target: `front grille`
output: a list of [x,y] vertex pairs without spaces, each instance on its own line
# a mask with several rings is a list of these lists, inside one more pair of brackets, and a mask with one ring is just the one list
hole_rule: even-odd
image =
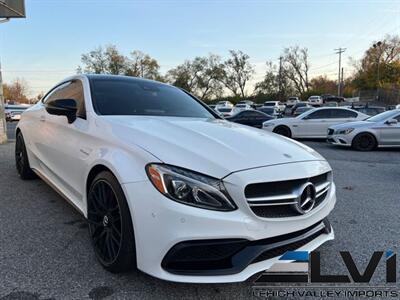
[[313,177],[284,181],[251,184],[245,187],[245,195],[250,208],[253,212],[256,215],[263,218],[276,218],[293,217],[301,215],[298,210],[295,209],[296,204],[303,191],[303,188],[309,181],[314,185],[316,194],[315,199],[314,209],[322,203],[326,197],[330,188],[330,171]]

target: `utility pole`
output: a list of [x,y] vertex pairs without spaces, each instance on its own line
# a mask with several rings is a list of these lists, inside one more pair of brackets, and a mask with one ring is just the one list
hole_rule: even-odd
[[341,96],[341,55],[344,51],[345,53],[346,48],[337,48],[339,49],[334,49],[335,53],[338,54],[339,54],[339,60],[338,77],[338,96]]
[[278,84],[279,92],[278,91],[279,97],[279,101],[282,101],[282,59],[283,59],[281,55],[279,58],[279,77],[278,81],[279,80]]
[[382,52],[381,48],[382,42],[380,41],[373,45],[373,47],[379,51],[379,54],[377,56],[377,83],[376,100],[378,100],[379,102],[380,94],[379,96],[380,86],[380,63]]
[[[7,126],[5,114],[5,101],[3,93],[2,71],[1,68],[1,61],[0,64],[0,144],[8,143],[7,142]],[[4,19],[0,20],[0,24],[4,23],[9,21],[9,17]]]
[[[340,80],[341,88],[341,94],[343,94],[344,86],[344,69],[342,66],[341,71],[341,82]],[[341,96],[340,94],[339,96]]]

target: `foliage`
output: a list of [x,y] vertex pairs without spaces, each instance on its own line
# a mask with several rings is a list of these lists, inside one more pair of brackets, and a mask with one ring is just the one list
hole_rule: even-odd
[[18,78],[16,78],[13,82],[9,84],[5,83],[3,85],[3,91],[4,99],[6,100],[13,101],[19,103],[28,103],[29,101],[27,95],[29,89],[27,83],[24,79]]
[[82,68],[86,74],[87,73],[103,74],[124,75],[140,77],[157,80],[163,80],[159,72],[159,65],[156,59],[152,58],[149,55],[137,50],[132,51],[129,58],[121,54],[114,45],[109,45],[104,50],[101,46],[95,49],[86,54],[82,54],[81,60],[85,67],[83,68],[79,66],[76,73],[82,73]]
[[[189,59],[167,71],[164,77],[160,74],[160,66],[157,60],[138,50],[132,51],[129,56],[122,55],[115,46],[111,45],[104,48],[99,47],[81,56],[83,67],[78,67],[77,72],[116,74],[141,77],[166,82],[182,88],[195,95],[202,100],[209,101],[216,99],[225,99],[236,102],[242,99],[252,99],[259,102],[263,102],[267,100],[284,100],[291,96],[300,96],[304,101],[309,95],[337,94],[337,82],[328,78],[326,75],[310,78],[309,72],[310,68],[308,49],[297,46],[288,47],[282,51],[280,65],[277,65],[270,61],[266,62],[266,72],[262,80],[254,84],[253,92],[248,96],[246,92],[254,74],[254,68],[250,61],[250,56],[239,50],[230,50],[228,58],[223,60],[217,54],[210,54]],[[355,90],[372,89],[400,89],[400,36],[387,36],[380,42],[375,42],[365,53],[361,60],[353,63],[356,70],[353,75],[345,79],[344,90],[344,96],[352,96]]]
[[132,76],[145,78],[155,80],[162,80],[159,70],[160,67],[156,59],[152,58],[148,55],[138,50],[134,50],[136,51],[131,52],[131,58],[126,60],[125,65],[126,63],[126,69],[124,74],[128,76]]
[[224,76],[223,65],[219,56],[211,54],[206,57],[197,57],[192,60],[187,60],[182,64],[168,71],[166,78],[169,83],[182,88],[195,95],[203,100],[209,100],[212,98],[221,97],[223,90],[222,84],[221,82]]
[[397,36],[386,36],[382,41],[374,42],[366,52],[360,62],[354,64],[356,71],[353,77],[352,84],[356,89],[393,88],[400,88],[400,37],[396,35]]

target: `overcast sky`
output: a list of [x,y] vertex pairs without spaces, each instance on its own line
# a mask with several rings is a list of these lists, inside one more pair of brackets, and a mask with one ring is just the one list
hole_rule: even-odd
[[249,54],[257,72],[253,81],[262,79],[266,60],[278,60],[279,55],[284,47],[298,45],[309,49],[312,75],[326,74],[331,77],[337,76],[337,57],[334,53],[334,48],[347,47],[344,57],[346,74],[350,73],[349,57],[359,58],[372,42],[381,39],[387,34],[400,34],[400,1],[271,1],[216,1],[206,0],[198,1],[190,0],[172,1],[166,0],[146,1],[124,0],[26,0],[27,19],[15,19],[0,25],[0,54],[4,81],[8,82],[17,77],[23,78],[28,82],[32,95],[41,91],[45,91],[65,77],[73,74],[80,63],[80,56],[100,45],[114,44],[126,55],[134,49],[142,50],[158,60],[163,72],[189,58],[214,52],[226,58],[229,49],[239,49]]

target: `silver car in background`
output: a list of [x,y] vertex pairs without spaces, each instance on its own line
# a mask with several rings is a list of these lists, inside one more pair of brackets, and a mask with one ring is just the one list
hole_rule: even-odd
[[350,146],[357,150],[364,151],[369,151],[379,147],[400,147],[400,109],[397,109],[384,112],[369,118],[363,121],[361,121],[346,123],[329,127],[328,131],[327,140],[331,144],[343,146]]

